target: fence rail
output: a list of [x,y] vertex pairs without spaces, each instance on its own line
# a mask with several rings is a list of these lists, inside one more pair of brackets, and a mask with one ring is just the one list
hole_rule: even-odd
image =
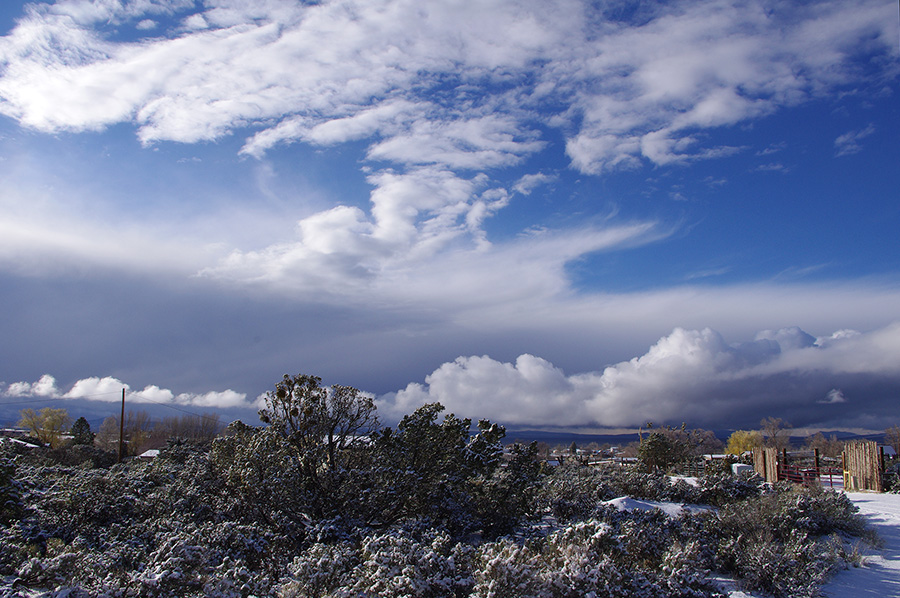
[[823,465],[817,450],[810,456],[809,452],[790,453],[786,450],[779,451],[770,447],[758,447],[753,450],[753,469],[767,482],[774,482],[783,480],[803,484],[817,483],[830,488],[845,488],[849,490],[873,490],[879,492],[883,491],[882,476],[884,469],[884,458],[876,443],[871,441],[859,441],[846,444],[843,451],[841,467]]
[[834,467],[809,467],[801,465],[779,464],[778,473],[778,479],[806,485],[818,484],[824,487],[831,488],[844,488],[844,472],[842,468]]

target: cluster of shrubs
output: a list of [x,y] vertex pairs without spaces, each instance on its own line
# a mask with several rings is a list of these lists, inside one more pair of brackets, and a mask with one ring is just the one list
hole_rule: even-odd
[[[723,595],[711,580],[717,575],[731,575],[747,588],[779,596],[814,596],[823,578],[852,559],[848,539],[869,536],[852,503],[843,494],[798,486],[765,486],[757,477],[713,472],[693,486],[658,473],[570,466],[542,472],[529,450],[520,447],[508,467],[495,461],[499,430],[485,424],[474,438],[448,441],[424,460],[394,455],[402,470],[362,459],[340,485],[334,509],[308,496],[313,490],[287,445],[265,429],[244,427],[209,445],[173,443],[152,462],[133,461],[113,466],[93,453],[77,464],[52,452],[0,455],[0,596],[27,595],[28,588],[43,588],[61,597],[204,596],[221,598],[280,597],[570,597],[704,598]],[[621,511],[603,502],[622,496],[648,500],[708,505],[673,518],[660,511]],[[438,434],[464,428],[457,419],[441,430],[433,408],[418,428],[440,446]],[[395,452],[412,441],[393,438],[386,446]]]

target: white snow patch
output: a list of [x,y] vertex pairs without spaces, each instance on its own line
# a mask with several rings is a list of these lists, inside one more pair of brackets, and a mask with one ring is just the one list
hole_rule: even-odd
[[861,567],[848,569],[838,573],[821,591],[824,596],[835,598],[882,598],[890,596],[900,596],[900,494],[883,494],[859,492],[848,492],[847,494],[879,535],[884,543],[882,549],[872,549],[867,551]]
[[695,513],[710,509],[706,507],[695,505],[687,505],[682,503],[662,502],[635,499],[630,497],[620,497],[611,500],[605,501],[602,504],[614,506],[618,511],[633,510],[652,510],[656,509],[662,511],[670,517],[674,518],[679,516],[685,512]]

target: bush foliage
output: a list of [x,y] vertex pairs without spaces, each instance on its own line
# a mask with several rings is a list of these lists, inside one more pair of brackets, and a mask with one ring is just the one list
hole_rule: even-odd
[[[748,588],[780,596],[813,596],[827,575],[850,558],[841,539],[869,534],[852,504],[843,494],[801,487],[766,487],[756,477],[713,473],[692,486],[657,472],[568,466],[543,471],[534,445],[502,449],[503,427],[484,421],[477,424],[442,413],[440,405],[427,405],[404,418],[396,429],[373,427],[362,441],[356,431],[323,447],[316,444],[301,410],[293,411],[286,389],[279,397],[281,411],[267,414],[277,425],[256,428],[235,422],[213,443],[171,442],[152,463],[136,460],[117,465],[85,453],[67,460],[47,449],[43,457],[0,449],[0,595],[12,595],[31,587],[66,596],[363,597],[665,597],[697,598],[721,596],[710,574],[731,574]],[[619,510],[605,502],[623,496],[654,501],[708,505],[673,518],[658,510]],[[330,394],[316,391],[317,379],[303,378],[300,391],[327,403]],[[321,403],[315,412],[319,426],[329,406]],[[343,399],[360,397],[344,389]]]

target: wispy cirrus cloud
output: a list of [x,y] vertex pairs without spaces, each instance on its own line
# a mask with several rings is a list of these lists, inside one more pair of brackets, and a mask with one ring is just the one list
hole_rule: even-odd
[[870,124],[863,129],[850,131],[836,138],[834,144],[837,157],[858,153],[863,150],[861,141],[875,132],[874,124]]
[[[885,340],[899,332],[884,323],[895,320],[898,301],[895,281],[855,280],[800,284],[790,257],[769,262],[772,266],[748,268],[758,249],[736,240],[733,229],[695,207],[714,202],[736,208],[751,200],[731,192],[753,168],[792,175],[805,167],[794,154],[809,139],[758,139],[750,145],[745,135],[768,116],[819,98],[853,97],[866,86],[880,87],[897,74],[896,9],[879,0],[771,5],[761,1],[681,0],[664,4],[585,3],[578,0],[401,1],[61,0],[28,4],[16,25],[0,40],[0,122],[41,155],[57,142],[40,169],[27,170],[16,142],[4,146],[0,181],[0,296],[20,317],[4,323],[31,352],[19,364],[50,354],[34,329],[51,333],[57,364],[84,347],[106,369],[79,364],[52,370],[71,380],[84,376],[75,369],[116,372],[124,379],[165,380],[155,375],[228,378],[224,385],[251,393],[299,365],[341,376],[340,368],[366,369],[384,391],[433,370],[433,384],[397,393],[398,405],[444,396],[453,405],[468,406],[462,391],[492,376],[521,391],[522,417],[568,425],[636,419],[644,407],[658,419],[774,406],[757,379],[801,388],[814,409],[807,414],[846,404],[819,404],[837,388],[851,405],[863,394],[857,376],[886,380],[884,372],[861,368],[856,374],[827,360],[853,339],[835,340],[835,345],[789,346],[786,335],[739,346],[723,338],[748,339],[765,327],[884,329]],[[138,166],[109,161],[96,184],[87,175],[46,176],[87,146],[127,138],[136,156],[167,156]],[[678,183],[679,165],[785,151],[734,170],[706,171],[703,188]],[[61,392],[52,379],[11,384],[25,396],[91,395],[118,378],[89,378]],[[671,239],[662,251],[632,251],[634,270],[651,265],[633,293],[608,292],[628,266],[613,253]],[[237,397],[184,395],[150,385],[131,393],[173,404],[239,404]],[[681,283],[706,276],[711,282],[725,270],[709,255],[728,255],[729,282],[786,270],[770,282],[688,286]],[[874,126],[868,116],[834,141],[838,156],[859,150]],[[632,206],[620,183],[660,186]],[[772,341],[782,350],[751,364],[740,359]],[[245,174],[253,189],[216,180],[225,169]],[[579,284],[572,263],[592,262],[590,283]],[[140,319],[121,309],[134,295],[143,295]],[[841,257],[813,252],[803,263],[836,263]],[[656,183],[635,173],[609,173],[654,166]],[[116,335],[148,340],[121,352]],[[273,349],[265,340],[293,335],[288,349]],[[707,411],[698,406],[701,392],[720,395]],[[701,248],[698,229],[722,230]],[[764,232],[780,247],[783,227]],[[147,181],[170,179],[170,184],[145,191]],[[859,271],[893,275],[887,265]],[[69,169],[98,163],[93,154]],[[314,183],[300,179],[321,167]],[[639,395],[661,397],[653,406]]]
[[[212,141],[236,133],[247,136],[241,152],[261,159],[275,146],[299,142],[321,147],[363,140],[371,193],[369,209],[343,205],[300,220],[298,241],[261,250],[235,246],[230,258],[217,263],[211,255],[195,270],[233,280],[271,282],[303,261],[333,268],[324,281],[352,288],[381,267],[386,255],[434,256],[437,252],[486,246],[485,220],[507,206],[509,194],[527,179],[505,186],[490,183],[486,175],[520,164],[548,145],[542,127],[563,131],[571,166],[585,173],[720,158],[742,150],[738,147],[707,144],[703,131],[755,119],[854,81],[854,43],[863,37],[874,52],[894,53],[889,6],[870,0],[768,10],[763,4],[734,4],[717,0],[677,3],[642,12],[636,20],[619,20],[574,0],[478,3],[469,6],[395,1],[304,4],[275,0],[244,6],[235,3],[151,2],[97,3],[64,1],[31,5],[16,27],[0,41],[0,113],[43,132],[96,130],[131,122],[143,143]],[[838,154],[853,152],[866,130],[838,139]],[[110,24],[139,33],[132,42],[107,34]],[[147,28],[147,19],[169,24],[165,31]]]

